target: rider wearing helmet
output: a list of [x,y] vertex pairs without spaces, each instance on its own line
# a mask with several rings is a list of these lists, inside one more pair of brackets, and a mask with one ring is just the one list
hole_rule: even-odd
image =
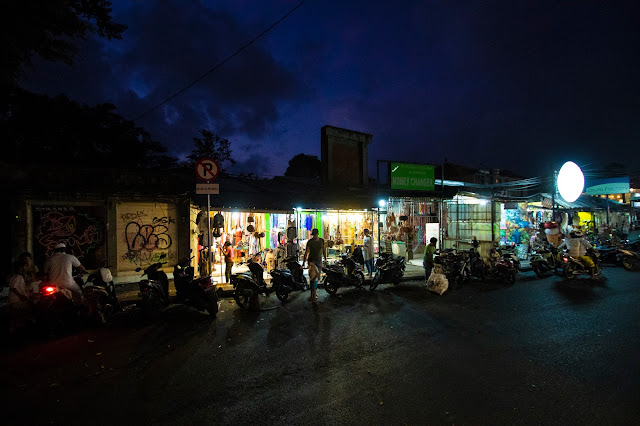
[[66,247],[65,243],[61,242],[54,245],[54,253],[46,260],[45,264],[44,271],[50,281],[62,288],[71,290],[74,304],[82,304],[82,291],[80,287],[75,281],[73,277],[73,267],[83,273],[87,273],[87,271],[78,259],[73,255],[65,253]]
[[564,247],[568,249],[570,256],[577,258],[585,265],[588,267],[591,273],[591,279],[595,278],[595,264],[591,257],[586,255],[588,249],[592,248],[591,244],[586,240],[580,230],[575,230],[570,232],[570,236],[557,248],[560,249]]

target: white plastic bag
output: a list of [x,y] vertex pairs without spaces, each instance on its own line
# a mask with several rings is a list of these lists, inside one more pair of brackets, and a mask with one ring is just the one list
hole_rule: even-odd
[[442,295],[448,288],[448,280],[445,274],[435,272],[435,270],[433,270],[430,275],[427,282],[427,290]]

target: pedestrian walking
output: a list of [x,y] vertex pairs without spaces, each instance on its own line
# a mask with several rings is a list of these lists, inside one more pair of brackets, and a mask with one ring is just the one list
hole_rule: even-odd
[[310,284],[310,290],[311,294],[308,300],[312,302],[317,301],[317,287],[320,276],[319,270],[314,261],[309,262],[308,272]]
[[427,245],[425,249],[423,261],[423,265],[425,269],[425,282],[428,281],[430,275],[433,268],[434,259],[434,255],[436,251],[436,246],[437,240],[434,236],[430,240],[430,244]]
[[[317,270],[317,280],[321,275],[322,272],[323,258],[326,263],[326,251],[323,239],[319,238],[319,232],[317,228],[314,228],[311,232],[312,238],[308,240],[305,250],[302,267],[304,268],[306,262],[308,262],[310,270],[312,269],[312,264]],[[313,301],[317,298],[316,293],[312,290],[310,299],[308,300]],[[317,289],[317,282],[316,287]]]

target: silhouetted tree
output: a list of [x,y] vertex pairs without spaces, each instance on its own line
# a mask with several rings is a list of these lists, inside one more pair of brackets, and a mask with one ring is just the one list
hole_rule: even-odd
[[77,53],[76,44],[77,39],[84,40],[91,33],[110,39],[119,39],[127,26],[111,21],[111,2],[106,0],[49,0],[36,2],[7,0],[0,2],[0,16],[2,16],[3,37],[1,51],[2,59],[1,83],[4,90],[15,87],[25,68],[31,66],[33,56],[37,55],[46,60],[56,62],[61,61],[71,65]]
[[193,137],[195,148],[187,157],[188,160],[185,166],[194,167],[197,160],[203,157],[208,157],[217,161],[222,168],[223,163],[228,162],[235,165],[236,161],[232,158],[229,140],[221,137],[206,129],[202,129],[200,132],[200,136]]
[[34,94],[18,90],[9,98],[8,113],[0,117],[0,138],[5,145],[4,161],[11,163],[29,163],[55,165],[74,165],[83,164],[95,166],[120,167],[161,167],[165,168],[175,166],[176,160],[166,155],[166,148],[152,139],[148,132],[116,113],[114,105],[106,103],[91,107],[70,100],[62,95],[52,98],[48,96]]
[[311,178],[320,177],[321,171],[321,162],[317,156],[308,155],[300,153],[293,157],[289,162],[289,166],[285,172],[285,176],[296,177],[304,177]]

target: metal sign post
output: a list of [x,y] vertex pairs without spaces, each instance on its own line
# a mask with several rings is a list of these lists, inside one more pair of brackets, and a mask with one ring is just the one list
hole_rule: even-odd
[[205,183],[196,184],[196,194],[207,194],[207,202],[208,246],[208,266],[207,271],[210,277],[212,275],[213,267],[213,255],[212,251],[213,245],[213,241],[211,225],[210,208],[210,194],[219,194],[219,185],[210,183],[218,177],[220,169],[219,165],[214,159],[204,157],[197,160],[195,167],[196,177]]

